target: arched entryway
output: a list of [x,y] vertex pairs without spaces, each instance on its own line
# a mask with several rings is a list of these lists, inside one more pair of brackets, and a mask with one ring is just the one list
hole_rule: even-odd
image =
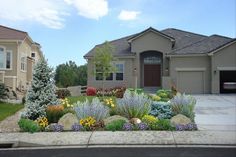
[[141,86],[144,87],[161,87],[161,85],[162,79],[161,81],[162,75],[162,69],[163,57],[162,53],[155,51],[146,51],[140,54],[141,72]]

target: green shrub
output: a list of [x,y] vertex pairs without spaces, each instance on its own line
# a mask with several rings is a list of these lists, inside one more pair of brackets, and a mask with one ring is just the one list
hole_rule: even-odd
[[174,95],[172,91],[171,90],[167,90],[161,89],[157,91],[156,95],[160,97],[161,98],[160,101],[162,101],[166,102],[173,98],[173,94]]
[[118,113],[123,116],[127,117],[129,119],[133,118],[137,118],[141,119],[144,115],[146,115],[150,112],[151,106],[151,101],[148,97],[147,95],[142,94],[138,94],[134,92],[130,92],[129,90],[126,90],[125,94],[124,92],[124,96],[122,99],[118,99],[117,101],[117,105],[116,110],[117,108],[117,113]]
[[28,132],[32,133],[40,131],[40,128],[38,124],[36,123],[38,122],[33,121],[33,120],[21,118],[18,122],[19,128],[20,126],[21,131]]
[[134,92],[138,94],[140,94],[144,93],[143,89],[139,88],[128,88],[129,91]]
[[7,93],[7,89],[5,85],[6,84],[0,83],[0,99],[3,98],[5,98],[7,95],[6,91]]
[[65,99],[63,98],[67,97],[71,96],[71,94],[69,90],[67,89],[58,89],[57,91],[56,89],[56,94],[59,99]]
[[175,130],[175,127],[172,126],[169,119],[161,119],[154,125],[153,126],[152,130],[166,130],[170,131]]
[[157,122],[159,121],[158,118],[155,117],[151,115],[146,115],[142,118],[142,122],[147,124],[149,128],[153,130],[154,129]]
[[124,120],[116,120],[110,123],[105,126],[105,129],[109,131],[121,131],[123,129],[123,125],[127,122]]

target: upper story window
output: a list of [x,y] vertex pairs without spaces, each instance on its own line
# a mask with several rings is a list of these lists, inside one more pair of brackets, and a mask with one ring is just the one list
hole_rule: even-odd
[[25,72],[27,69],[27,60],[26,56],[22,56],[21,59],[21,70]]
[[35,52],[32,52],[31,55],[32,58],[35,58]]
[[102,70],[101,67],[96,66],[95,69],[96,73],[95,71],[96,75],[95,73],[95,79],[98,80],[103,80]]
[[9,70],[13,69],[12,68],[12,51],[8,50],[4,50],[6,49],[2,47],[0,47],[0,69]]

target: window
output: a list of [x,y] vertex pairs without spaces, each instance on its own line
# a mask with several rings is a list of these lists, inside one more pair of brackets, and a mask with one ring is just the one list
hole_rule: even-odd
[[26,70],[27,66],[26,68],[27,62],[27,60],[25,56],[22,56],[21,59],[21,69],[22,71],[26,71]]
[[33,51],[31,54],[32,59],[33,58],[35,58],[35,53]]
[[101,67],[96,66],[96,70],[95,68],[96,71],[96,75],[95,73],[96,77],[96,80],[103,80],[102,71]]
[[117,64],[116,65],[116,71],[117,69],[116,74],[116,80],[123,80],[124,68],[124,64],[119,63]]
[[113,80],[113,73],[110,73],[108,77],[106,77],[106,80]]
[[6,65],[5,60],[5,50],[4,52],[5,49],[1,47],[0,48],[0,69],[5,69],[5,63]]
[[12,69],[12,51],[7,50],[6,53],[6,69]]

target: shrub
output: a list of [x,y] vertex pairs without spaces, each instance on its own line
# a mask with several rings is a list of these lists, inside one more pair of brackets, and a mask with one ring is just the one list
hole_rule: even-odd
[[103,105],[103,103],[96,97],[97,98],[93,98],[91,104],[86,98],[86,101],[85,102],[81,102],[79,101],[76,103],[74,108],[77,116],[79,120],[82,119],[89,117],[91,117],[95,118],[96,121],[98,121],[102,120],[108,116],[109,116],[109,108],[107,106]]
[[151,109],[150,114],[156,117],[158,117],[158,119],[169,119],[173,116],[172,113],[170,103],[166,102],[161,102],[153,101],[152,106],[151,104]]
[[46,110],[46,115],[49,123],[57,123],[61,117],[65,114],[64,107],[61,105],[49,105]]
[[176,125],[175,127],[177,131],[188,131],[197,130],[197,125],[194,123],[188,123],[190,124],[182,125]]
[[160,97],[161,98],[160,101],[162,101],[166,102],[173,98],[173,94],[171,90],[167,90],[161,89],[157,91],[156,95]]
[[84,129],[82,125],[76,123],[72,125],[71,128],[72,131],[83,131]]
[[66,97],[65,99],[61,99],[61,102],[65,109],[66,108],[72,108],[73,107],[72,103],[71,105],[69,101]]
[[131,92],[128,90],[126,90],[126,91],[123,98],[117,100],[117,113],[126,117],[130,119],[133,118],[140,118],[140,119],[145,115],[149,113],[151,108],[151,102],[149,98],[145,95],[143,94],[139,94],[132,92]]
[[71,94],[69,90],[67,89],[57,89],[56,92],[56,94],[59,99],[63,99],[67,97],[71,96]]
[[124,120],[120,120],[122,119],[113,121],[107,125],[105,127],[106,130],[113,131],[121,131],[123,128],[124,123],[126,123],[126,121]]
[[18,122],[19,128],[22,130],[20,131],[28,132],[32,133],[40,131],[40,128],[38,124],[36,123],[38,122],[33,121],[33,120],[21,118]]
[[122,129],[125,131],[132,131],[134,127],[132,123],[124,123]]
[[124,94],[126,90],[126,87],[116,87],[113,89],[115,92],[115,97],[118,98],[123,98]]
[[171,108],[174,115],[181,114],[186,115],[184,116],[188,117],[194,122],[195,113],[194,112],[194,108],[196,103],[196,99],[193,97],[192,96],[183,94],[177,93],[175,97],[172,99],[171,100]]
[[158,121],[158,118],[155,117],[151,115],[146,115],[142,118],[142,122],[147,124],[149,127],[149,128],[153,129]]
[[89,117],[82,119],[80,119],[80,125],[81,125],[87,130],[93,130],[91,129],[95,126],[96,122],[96,121],[93,117],[89,116]]
[[96,89],[97,88],[92,87],[88,87],[86,91],[86,95],[89,96],[96,96],[96,92],[97,94]]
[[172,126],[169,119],[160,119],[153,127],[152,129],[155,130],[167,130],[172,131],[170,130],[175,130],[175,127]]
[[152,97],[151,95],[151,99],[154,101],[160,101],[161,99],[161,97],[157,95],[153,95]]
[[128,88],[129,91],[132,92],[139,94],[145,93],[143,91],[143,89],[139,88],[137,88],[133,89],[135,88]]
[[48,125],[48,119],[45,117],[39,117],[38,119],[37,117],[36,123],[37,121],[38,125],[41,129],[42,130],[44,130]]
[[7,89],[5,85],[6,84],[0,83],[0,99],[2,99],[6,97],[7,95]]

